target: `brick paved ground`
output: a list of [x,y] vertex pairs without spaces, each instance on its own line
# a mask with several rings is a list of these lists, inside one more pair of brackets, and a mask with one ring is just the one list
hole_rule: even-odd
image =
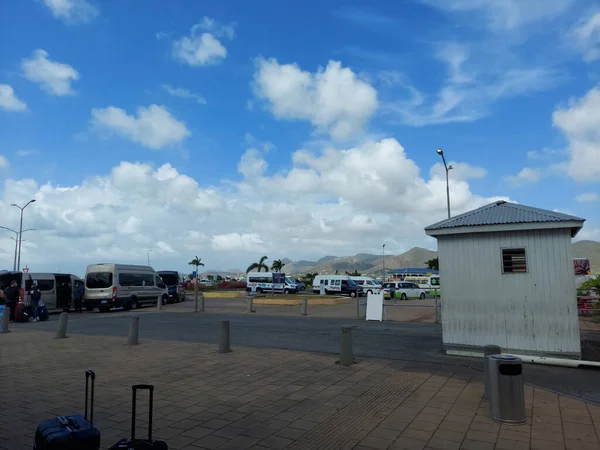
[[[125,346],[125,338],[75,335],[65,340],[54,340],[51,333],[19,329],[0,337],[0,375],[1,383],[0,449],[19,450],[31,448],[35,425],[44,418],[81,411],[83,400],[83,371],[89,367],[97,372],[96,421],[102,433],[103,449],[128,434],[130,414],[130,384],[143,382],[156,384],[154,436],[167,440],[171,449],[457,449],[574,449],[578,450],[599,449],[600,407],[535,388],[525,388],[529,423],[523,426],[501,426],[490,421],[482,394],[481,374],[470,369],[377,359],[362,359],[351,368],[339,367],[331,355],[272,349],[238,348],[226,355],[217,354],[213,345],[173,342],[141,341],[138,347]],[[141,428],[148,424],[140,417]]]

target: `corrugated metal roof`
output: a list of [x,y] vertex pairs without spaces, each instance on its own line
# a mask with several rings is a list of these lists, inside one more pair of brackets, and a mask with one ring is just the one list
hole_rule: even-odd
[[501,200],[451,218],[442,221],[426,227],[425,230],[435,230],[462,227],[509,224],[532,223],[562,222],[573,221],[585,221],[585,219],[565,214],[504,201]]

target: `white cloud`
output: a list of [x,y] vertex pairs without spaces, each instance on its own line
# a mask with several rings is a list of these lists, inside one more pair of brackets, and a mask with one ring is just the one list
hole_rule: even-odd
[[[36,198],[37,202],[26,211],[24,227],[37,229],[29,235],[24,247],[22,262],[35,271],[53,270],[57,267],[82,275],[87,264],[103,261],[144,264],[148,249],[152,249],[152,264],[158,268],[188,270],[187,261],[197,253],[207,264],[207,269],[236,267],[242,269],[264,254],[272,258],[310,259],[330,254],[346,255],[361,252],[378,252],[383,238],[391,252],[402,252],[416,245],[431,246],[433,242],[424,235],[423,227],[444,218],[446,205],[445,180],[434,177],[424,179],[418,166],[409,158],[400,144],[394,139],[383,139],[344,149],[326,148],[312,152],[301,150],[294,153],[288,170],[270,174],[256,169],[250,178],[241,176],[234,180],[226,180],[217,186],[203,185],[168,164],[155,168],[147,164],[123,162],[109,172],[88,178],[75,185],[40,184],[30,179],[6,180],[0,195],[0,214],[6,227],[19,222],[18,211],[7,205],[20,199]],[[450,179],[450,191],[453,215],[496,200],[472,194],[466,181],[456,176]],[[0,234],[0,259],[10,257],[8,237]],[[255,162],[269,155],[263,152],[255,155]]]
[[27,107],[26,103],[20,100],[15,94],[13,89],[10,85],[4,84],[0,84],[0,109],[11,111],[24,111]]
[[480,15],[485,21],[471,19],[474,24],[482,23],[495,31],[502,31],[530,25],[535,22],[552,19],[563,13],[573,4],[575,0],[420,0],[424,3],[452,13],[470,13]]
[[195,101],[200,104],[206,104],[207,102],[205,98],[202,95],[194,93],[184,88],[175,88],[168,84],[163,84],[162,86],[165,91],[170,95],[176,97],[188,99],[191,99]]
[[50,9],[55,18],[62,20],[68,24],[81,23],[87,23],[93,20],[99,13],[98,8],[92,4],[89,0],[43,0],[45,5]]
[[561,72],[548,67],[524,67],[503,58],[507,56],[502,54],[494,56],[501,64],[490,62],[489,48],[481,45],[469,45],[462,43],[446,42],[441,44],[434,54],[439,62],[446,67],[446,76],[437,92],[429,94],[422,91],[404,77],[395,77],[394,84],[405,91],[404,97],[397,100],[390,100],[383,105],[383,110],[399,119],[401,123],[418,127],[435,124],[470,122],[480,119],[488,115],[492,105],[506,98],[521,96],[546,90],[555,86],[566,76]]
[[314,74],[302,70],[295,64],[279,64],[275,58],[267,60],[260,58],[257,62],[257,70],[254,77],[254,87],[256,95],[267,102],[267,106],[277,119],[306,120],[312,123],[319,132],[329,133],[333,138],[340,139],[346,138],[360,131],[377,109],[377,92],[370,84],[358,78],[351,69],[342,67],[340,62],[330,61],[324,70],[321,66]]
[[218,64],[226,58],[227,54],[227,50],[218,38],[232,40],[235,35],[235,23],[223,25],[208,17],[204,17],[202,21],[192,27],[189,36],[185,36],[173,42],[173,57],[177,60],[192,66],[201,66]]
[[537,182],[541,180],[542,174],[542,170],[538,168],[534,168],[524,167],[520,172],[515,175],[506,177],[506,181],[516,187],[522,186],[528,184],[532,184]]
[[527,151],[527,158],[531,160],[538,161],[556,161],[564,158],[568,153],[566,149],[560,149],[544,148],[540,150]]
[[553,114],[553,124],[565,134],[569,144],[570,159],[568,167],[568,174],[578,180],[600,180],[600,85],[589,90],[582,98],[571,100],[567,107],[557,109]]
[[[487,175],[487,171],[483,168],[470,165],[470,164],[452,161],[448,161],[448,165],[454,167],[449,172],[449,177],[458,180],[466,180],[470,179],[483,178]],[[445,179],[445,169],[442,163],[436,163],[430,170],[430,178],[436,178]]]
[[218,251],[230,252],[233,251],[260,252],[265,243],[262,237],[256,233],[246,233],[242,234],[236,233],[230,233],[228,234],[216,235],[211,238],[211,242],[213,250]]
[[30,149],[20,149],[15,152],[16,155],[20,157],[34,156],[39,154],[39,151]]
[[591,192],[587,192],[589,193],[584,193],[579,195],[576,197],[576,201],[583,203],[591,203],[596,202],[600,200],[600,195],[597,193]]
[[71,66],[67,64],[56,62],[48,59],[49,53],[42,49],[36,49],[33,53],[31,58],[22,60],[22,68],[25,77],[31,81],[40,84],[44,90],[53,95],[61,96],[75,94],[71,87],[71,83],[80,78],[78,71]]
[[2,155],[0,155],[0,171],[9,167],[9,163],[6,157]]
[[592,62],[600,59],[600,11],[596,11],[595,14],[591,14],[581,19],[571,31],[570,36],[574,43],[580,50],[586,62]]
[[97,129],[112,132],[152,149],[160,149],[180,143],[191,134],[185,123],[174,118],[165,107],[153,104],[147,107],[139,107],[135,115],[129,115],[122,109],[111,106],[106,108],[92,109],[91,125]]

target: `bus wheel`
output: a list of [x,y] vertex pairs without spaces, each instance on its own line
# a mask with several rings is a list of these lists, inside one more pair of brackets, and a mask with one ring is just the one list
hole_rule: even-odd
[[289,293],[290,292],[286,289],[284,289],[284,295],[288,295]]
[[419,298],[422,300],[426,298],[426,297],[425,293],[421,293]]
[[353,291],[351,292],[350,293],[350,297],[352,298],[356,297],[356,293],[357,292]]
[[261,288],[257,288],[256,291],[257,294],[262,294],[262,290]]
[[405,293],[402,293],[401,298],[401,300],[407,300],[407,297]]
[[86,311],[91,312],[89,311],[93,311],[94,307],[91,305],[86,305],[85,307]]

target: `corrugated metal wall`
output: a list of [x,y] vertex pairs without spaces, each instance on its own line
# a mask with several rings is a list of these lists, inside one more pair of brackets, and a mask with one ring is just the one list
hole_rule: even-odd
[[[500,345],[503,349],[522,350],[535,353],[580,353],[580,337],[573,270],[573,254],[569,229],[513,232],[465,234],[439,237],[438,244],[441,280],[443,343],[479,347],[490,344]],[[526,247],[528,273],[502,274],[502,248]]]

